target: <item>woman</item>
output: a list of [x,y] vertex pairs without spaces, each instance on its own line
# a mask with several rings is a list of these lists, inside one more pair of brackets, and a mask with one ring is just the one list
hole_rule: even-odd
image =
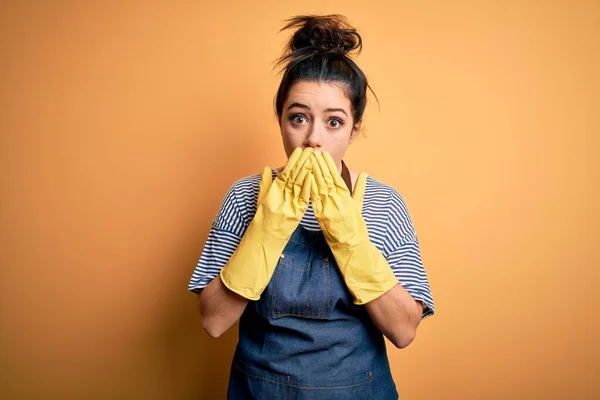
[[403,198],[393,189],[362,172],[349,171],[342,159],[359,131],[366,103],[367,78],[349,56],[350,51],[361,52],[361,38],[342,16],[296,16],[285,28],[295,31],[279,63],[286,66],[276,98],[276,109],[288,162],[284,167],[241,179],[231,187],[214,222],[188,289],[198,293],[203,326],[210,337],[219,337],[239,319],[239,340],[232,364],[228,393],[229,399],[398,399],[388,363],[384,335],[398,348],[404,348],[414,339],[419,320],[435,312],[428,282],[421,260],[417,238]]

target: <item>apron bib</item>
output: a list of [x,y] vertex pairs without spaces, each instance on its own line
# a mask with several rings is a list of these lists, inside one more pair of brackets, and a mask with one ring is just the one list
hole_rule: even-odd
[[[239,321],[239,340],[232,363],[227,399],[234,400],[263,399],[360,400],[367,399],[386,400],[399,399],[391,374],[383,335],[373,323],[363,306],[355,305],[321,231],[310,231],[299,225],[292,235],[279,260],[271,280],[258,301],[250,301]],[[350,173],[342,162],[342,178],[351,189]]]

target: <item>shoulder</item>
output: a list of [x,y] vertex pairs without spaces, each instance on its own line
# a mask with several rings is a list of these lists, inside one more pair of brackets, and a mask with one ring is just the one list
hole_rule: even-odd
[[261,173],[256,173],[258,174],[249,175],[238,179],[231,184],[226,195],[226,197],[234,199],[236,203],[246,202],[252,199],[256,200],[259,190],[261,177]]
[[234,193],[240,197],[244,197],[244,195],[255,191],[258,192],[261,177],[260,173],[252,175],[246,176],[238,179],[231,185],[229,191]]
[[237,215],[245,224],[249,224],[256,211],[256,206],[262,173],[259,173],[251,175],[245,176],[236,180],[229,188],[224,200],[221,213],[227,215]]
[[[236,191],[234,192],[243,194],[249,191],[256,191],[257,194],[258,192],[262,175],[261,172],[255,174],[246,176],[238,179],[232,184],[230,190],[232,188]],[[274,179],[278,173],[283,168],[277,169],[271,168],[272,175],[272,179]]]
[[369,202],[369,205],[373,207],[380,206],[385,206],[386,210],[391,211],[398,211],[407,209],[405,200],[401,194],[392,186],[374,178],[372,176],[368,175],[366,179],[365,198],[365,203]]
[[367,178],[364,198],[363,211],[363,215],[366,220],[371,220],[374,224],[376,223],[384,225],[385,235],[388,239],[393,238],[400,242],[406,242],[415,240],[416,235],[406,202],[400,192],[390,185],[376,179],[369,175]]

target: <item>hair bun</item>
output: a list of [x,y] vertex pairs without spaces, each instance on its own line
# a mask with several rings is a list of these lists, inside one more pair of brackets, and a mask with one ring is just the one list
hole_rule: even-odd
[[360,36],[357,32],[348,22],[344,16],[335,14],[335,15],[316,16],[312,15],[304,16],[299,16],[289,19],[287,24],[282,30],[298,28],[289,42],[287,48],[289,52],[337,53],[346,55],[354,51],[359,54],[362,46],[362,41]]

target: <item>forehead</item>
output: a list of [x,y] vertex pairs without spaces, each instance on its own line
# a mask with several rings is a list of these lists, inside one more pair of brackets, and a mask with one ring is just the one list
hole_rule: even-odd
[[342,108],[349,112],[350,108],[350,101],[344,89],[340,84],[324,82],[308,81],[301,81],[294,83],[290,88],[285,104],[288,105],[296,102],[305,104],[317,110],[328,108]]

